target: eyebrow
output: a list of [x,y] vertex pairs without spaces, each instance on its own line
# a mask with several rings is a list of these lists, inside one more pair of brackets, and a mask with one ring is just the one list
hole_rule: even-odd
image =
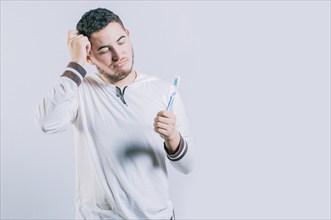
[[[99,51],[104,48],[108,48],[110,46],[105,46],[107,45],[99,47],[97,51]],[[122,36],[118,38],[116,42],[119,42],[121,39],[126,37],[127,36],[123,35]]]

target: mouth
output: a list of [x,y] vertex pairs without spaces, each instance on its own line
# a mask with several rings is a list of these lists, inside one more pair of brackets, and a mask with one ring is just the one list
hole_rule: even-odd
[[127,58],[122,58],[122,59],[111,65],[115,68],[120,68],[125,65],[128,60]]

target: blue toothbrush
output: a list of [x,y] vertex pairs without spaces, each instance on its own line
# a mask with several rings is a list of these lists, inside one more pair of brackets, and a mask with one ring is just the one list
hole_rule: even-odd
[[176,76],[173,83],[175,87],[175,90],[172,94],[168,102],[168,104],[166,110],[169,111],[171,109],[174,99],[176,95],[177,87],[179,86],[180,80],[180,76]]

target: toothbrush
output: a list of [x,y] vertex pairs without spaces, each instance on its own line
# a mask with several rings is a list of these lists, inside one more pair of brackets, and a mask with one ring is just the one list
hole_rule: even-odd
[[180,76],[176,76],[174,80],[173,85],[175,86],[175,90],[172,94],[168,102],[168,104],[166,110],[167,111],[169,111],[171,109],[176,93],[178,85],[179,87],[180,80]]

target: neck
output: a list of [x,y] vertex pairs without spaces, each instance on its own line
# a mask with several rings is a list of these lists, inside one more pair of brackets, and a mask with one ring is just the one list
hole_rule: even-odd
[[105,76],[103,75],[105,74],[100,74],[102,79],[107,82],[119,87],[127,86],[131,84],[136,79],[137,75],[136,71],[132,70],[126,77],[118,81],[111,80],[111,79]]

